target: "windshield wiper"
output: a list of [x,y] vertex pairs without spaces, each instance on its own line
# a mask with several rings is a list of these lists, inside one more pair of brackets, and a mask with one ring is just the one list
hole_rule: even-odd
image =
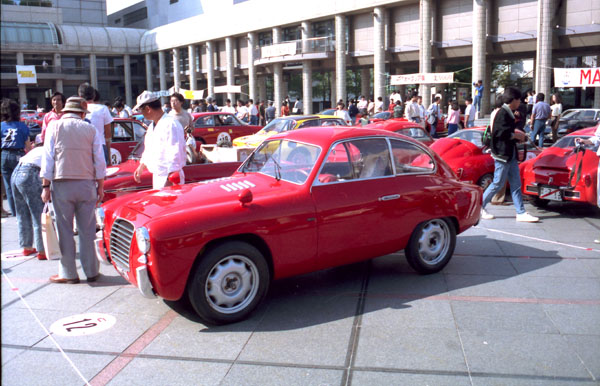
[[271,156],[271,160],[273,161],[274,165],[274,169],[275,177],[277,181],[281,180],[281,165],[275,160],[274,156]]

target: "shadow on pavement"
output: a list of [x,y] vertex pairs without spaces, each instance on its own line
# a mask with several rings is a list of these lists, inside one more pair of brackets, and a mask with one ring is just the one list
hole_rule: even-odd
[[[531,264],[520,265],[518,270],[506,258],[515,256],[484,257],[476,256],[454,256],[447,267],[440,273],[429,275],[420,275],[411,269],[402,252],[380,257],[373,260],[325,270],[272,282],[266,300],[244,321],[226,326],[204,326],[202,321],[195,313],[186,296],[177,302],[165,301],[167,305],[188,320],[199,323],[202,332],[247,331],[282,331],[299,329],[354,317],[358,315],[384,308],[402,309],[412,307],[410,301],[431,297],[441,300],[450,295],[450,291],[457,291],[477,285],[488,284],[502,281],[559,263],[561,259],[555,251],[543,252],[544,258],[531,258]],[[539,256],[542,250],[522,244],[480,236],[460,236],[462,249],[469,245],[479,245],[487,243],[496,243],[504,250],[518,250],[520,256]],[[455,280],[449,283],[446,275],[464,275],[468,280]],[[369,301],[376,298],[385,299],[385,301]],[[523,297],[521,292],[513,297]],[[369,304],[366,310],[364,298]]]

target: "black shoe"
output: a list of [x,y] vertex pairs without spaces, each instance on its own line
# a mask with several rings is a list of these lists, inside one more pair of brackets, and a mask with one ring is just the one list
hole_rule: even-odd
[[93,277],[87,278],[87,282],[94,282],[98,280],[101,276],[102,275],[98,274],[97,275]]

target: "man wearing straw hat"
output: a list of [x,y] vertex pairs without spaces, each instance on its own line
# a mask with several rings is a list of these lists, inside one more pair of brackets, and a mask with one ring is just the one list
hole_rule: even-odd
[[96,227],[94,212],[96,204],[102,200],[104,179],[106,172],[106,164],[101,139],[94,126],[83,120],[88,112],[86,100],[79,97],[69,97],[66,102],[61,119],[53,122],[48,128],[45,139],[41,170],[42,184],[42,200],[46,203],[52,200],[54,206],[59,244],[62,255],[59,266],[59,273],[49,278],[52,283],[75,284],[80,282],[76,267],[76,249],[73,234],[73,219],[76,219],[79,238],[80,261],[88,283],[97,280],[99,276],[99,268],[94,246]]

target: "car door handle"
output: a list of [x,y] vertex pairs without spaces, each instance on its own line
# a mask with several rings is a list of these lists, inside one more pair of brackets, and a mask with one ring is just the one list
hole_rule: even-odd
[[388,201],[398,199],[402,196],[399,194],[394,194],[392,195],[388,195],[380,197],[379,198],[378,200],[381,201]]

